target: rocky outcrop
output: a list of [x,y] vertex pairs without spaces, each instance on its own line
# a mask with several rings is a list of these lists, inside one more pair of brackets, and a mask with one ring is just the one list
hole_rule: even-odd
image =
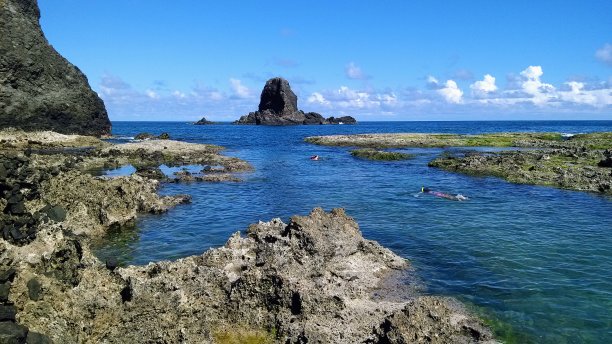
[[574,190],[596,192],[606,194],[612,194],[612,170],[601,165],[601,161],[606,161],[607,157],[600,161],[602,157],[602,151],[592,150],[575,149],[557,149],[542,151],[510,151],[498,153],[490,153],[474,152],[460,156],[442,156],[430,162],[428,166],[441,168],[450,171],[478,175],[485,175],[501,177],[511,182],[525,184],[545,185]]
[[353,117],[349,116],[344,116],[336,118],[334,117],[330,117],[326,120],[331,124],[356,124],[356,120]]
[[90,135],[101,135],[110,133],[111,126],[103,102],[90,87],[84,74],[59,54],[46,40],[39,24],[40,11],[36,0],[0,0],[0,128],[13,127],[28,130],[51,130],[62,133],[76,133]]
[[[291,89],[288,81],[280,77],[276,77],[267,81],[261,94],[259,107],[258,111],[249,113],[233,123],[238,124],[273,125],[324,124],[339,124],[333,117],[326,119],[321,115],[315,112],[310,112],[306,113],[298,109],[297,101],[297,97]],[[346,124],[356,124],[355,119],[346,115]]]
[[[11,227],[9,236],[0,238],[0,342],[97,342],[120,343],[163,342],[209,343],[213,342],[306,343],[470,343],[491,341],[492,333],[456,302],[447,298],[419,295],[421,285],[416,282],[408,262],[377,243],[363,238],[356,222],[340,208],[327,212],[317,208],[306,216],[294,216],[286,223],[279,219],[252,225],[243,234],[236,232],[223,247],[209,250],[201,255],[140,266],[122,266],[113,258],[102,261],[93,255],[91,247],[99,236],[110,230],[125,231],[141,211],[157,213],[190,199],[185,195],[161,196],[155,192],[159,182],[139,176],[109,178],[92,176],[75,169],[87,156],[25,154],[21,152],[9,152],[0,157],[0,201],[2,228]],[[166,149],[152,141],[143,141],[112,152],[118,158],[131,153],[144,157],[159,155],[156,150],[188,153],[199,147],[204,152],[218,147],[191,146],[165,141]],[[219,179],[233,167],[214,164],[202,172]],[[25,231],[26,237],[14,238],[12,228]]]
[[208,125],[215,124],[215,122],[209,121],[205,118],[207,117],[202,117],[201,119],[196,122],[194,122],[194,125]]
[[58,342],[210,342],[229,337],[241,343],[247,338],[268,338],[267,342],[366,343],[465,343],[486,342],[492,338],[491,332],[457,303],[447,298],[416,295],[414,286],[406,285],[401,275],[407,273],[408,262],[376,243],[363,238],[356,223],[340,209],[328,213],[316,208],[309,216],[294,216],[288,224],[276,219],[250,226],[245,237],[236,232],[222,248],[209,250],[200,256],[122,268],[111,262],[104,264],[91,255],[84,232],[80,240],[69,234],[75,224],[49,224],[28,248],[29,259],[20,248],[0,242],[0,262],[8,262],[16,272],[8,297],[21,324]]

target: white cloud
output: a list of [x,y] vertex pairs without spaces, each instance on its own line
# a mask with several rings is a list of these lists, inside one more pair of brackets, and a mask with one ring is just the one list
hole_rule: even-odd
[[596,51],[595,56],[598,60],[610,66],[612,66],[612,44],[608,43],[607,42],[604,46]]
[[159,96],[155,91],[148,89],[145,92],[145,93],[149,98],[154,99],[159,99]]
[[585,83],[574,81],[564,83],[571,89],[568,91],[562,91],[558,92],[559,98],[563,101],[579,104],[584,104],[596,107],[602,107],[608,105],[612,105],[612,89],[605,89],[585,90]]
[[185,93],[184,93],[180,91],[176,90],[171,94],[178,99],[185,99],[187,97]]
[[346,86],[342,86],[336,90],[332,91],[315,92],[310,95],[307,100],[310,104],[317,105],[322,105],[327,108],[336,109],[377,109],[381,110],[393,107],[397,104],[397,96],[391,92],[378,93],[352,89]]
[[551,84],[543,83],[540,79],[543,74],[542,66],[529,66],[519,74],[523,77],[523,81],[521,85],[523,92],[531,96],[531,101],[537,105],[542,105],[549,101],[554,95],[555,88]]
[[440,87],[438,79],[433,76],[429,75],[426,80],[426,84],[429,89],[439,89]]
[[475,82],[470,86],[473,96],[478,97],[486,97],[490,93],[497,91],[497,87],[495,83],[496,79],[489,74],[485,74],[483,79]]
[[444,87],[436,91],[443,96],[448,103],[452,103],[459,104],[463,102],[462,98],[463,94],[462,90],[458,88],[458,86],[456,82],[452,80],[447,80]]
[[363,73],[363,72],[360,67],[357,66],[354,62],[350,62],[345,68],[345,72],[346,76],[350,79],[356,79],[361,80],[368,79],[369,77]]
[[322,94],[318,92],[313,92],[307,99],[307,101],[310,103],[325,105],[329,105],[330,103],[329,101],[325,99],[325,98]]
[[233,91],[233,95],[238,98],[248,98],[252,95],[250,91],[247,87],[242,84],[241,80],[232,78],[229,79],[230,83],[232,91]]

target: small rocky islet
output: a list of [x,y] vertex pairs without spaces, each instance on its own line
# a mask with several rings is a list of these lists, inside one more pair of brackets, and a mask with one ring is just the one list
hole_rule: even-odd
[[287,80],[279,77],[275,77],[267,81],[262,91],[260,99],[259,109],[244,116],[243,116],[233,124],[267,125],[300,125],[347,124],[357,124],[356,120],[350,116],[324,118],[321,114],[314,112],[310,112],[306,113],[298,108],[297,102],[298,98],[292,90]]
[[[565,137],[559,133],[497,133],[473,135],[410,133],[378,134],[336,135],[307,137],[306,141],[314,144],[330,146],[362,147],[351,154],[356,155],[374,152],[393,153],[380,151],[385,148],[431,148],[466,147],[469,151],[457,152],[446,152],[429,163],[429,166],[468,174],[500,177],[515,183],[530,184],[551,186],[580,191],[588,191],[612,195],[612,132],[600,132],[598,133],[581,134]],[[470,151],[469,147],[508,147],[525,148],[520,150],[490,152]],[[389,160],[397,160],[389,153]],[[380,160],[387,155],[379,154]]]

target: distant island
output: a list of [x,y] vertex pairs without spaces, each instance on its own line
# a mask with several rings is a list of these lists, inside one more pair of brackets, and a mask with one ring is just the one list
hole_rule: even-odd
[[206,119],[206,117],[202,117],[201,119],[193,123],[195,125],[207,125],[216,124],[216,122],[213,122]]
[[324,124],[356,124],[357,122],[352,116],[346,116],[337,118],[331,117],[325,119],[321,114],[314,112],[305,113],[304,111],[298,109],[297,102],[297,97],[291,89],[288,81],[280,77],[268,79],[262,91],[258,111],[253,112],[243,116],[233,124],[277,125]]

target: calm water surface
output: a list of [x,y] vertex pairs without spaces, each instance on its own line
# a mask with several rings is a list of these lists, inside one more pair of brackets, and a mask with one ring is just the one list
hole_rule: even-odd
[[[332,208],[341,206],[358,221],[365,237],[376,240],[411,261],[426,284],[427,292],[458,297],[494,321],[499,334],[510,341],[548,343],[612,343],[612,198],[600,195],[535,186],[511,184],[495,178],[465,176],[427,167],[427,162],[441,153],[442,149],[401,149],[417,155],[416,159],[396,162],[375,162],[352,158],[346,148],[316,146],[302,142],[305,137],[313,135],[395,132],[475,133],[509,131],[553,131],[567,133],[612,131],[612,121],[534,122],[374,122],[355,125],[275,127],[219,125],[199,126],[175,122],[114,122],[113,132],[122,141],[144,131],[154,133],[169,132],[172,138],[192,142],[217,144],[227,147],[225,154],[238,157],[252,163],[255,172],[244,174],[244,183],[219,183],[167,184],[160,191],[166,194],[188,193],[193,196],[193,204],[176,207],[166,214],[142,216],[134,229],[112,234],[97,253],[101,256],[120,256],[126,263],[141,264],[163,259],[172,259],[200,253],[209,248],[223,245],[232,232],[246,229],[249,224],[278,217],[286,221],[293,214],[306,214],[314,207]],[[470,197],[468,202],[455,202],[419,195],[421,185]],[[322,156],[321,161],[309,161],[309,155]]]

